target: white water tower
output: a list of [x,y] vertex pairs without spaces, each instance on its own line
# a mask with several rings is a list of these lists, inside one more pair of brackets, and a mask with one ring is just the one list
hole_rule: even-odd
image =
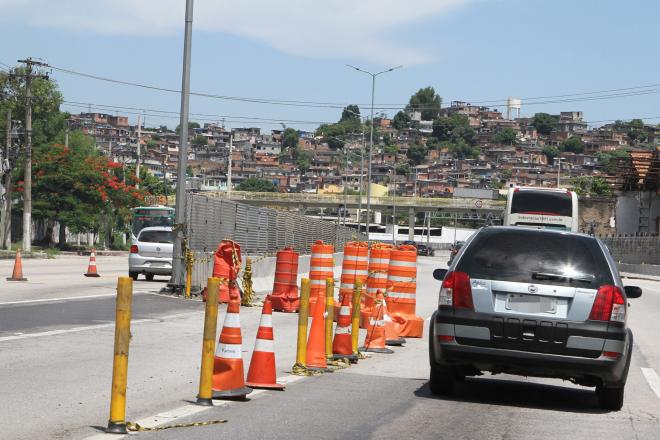
[[521,103],[521,99],[519,98],[513,98],[509,97],[507,100],[507,119],[509,120],[513,119],[511,118],[512,110],[516,110],[516,117],[518,118],[520,117]]

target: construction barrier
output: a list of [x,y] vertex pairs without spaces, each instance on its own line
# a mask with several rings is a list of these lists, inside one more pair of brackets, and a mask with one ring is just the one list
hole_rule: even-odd
[[299,259],[299,254],[290,247],[286,247],[276,253],[275,273],[271,298],[273,310],[285,312],[294,312],[298,311],[299,305],[299,299],[297,282]]
[[23,276],[21,252],[20,249],[16,249],[16,253],[12,276],[5,279],[8,281],[16,281],[23,282],[28,280]]
[[367,328],[374,304],[376,295],[379,290],[385,292],[388,286],[388,274],[391,251],[395,248],[392,244],[375,243],[371,246],[369,258],[368,275],[366,293],[360,318],[360,328]]
[[197,404],[204,406],[212,406],[212,391],[214,362],[215,342],[217,327],[218,303],[217,299],[219,291],[220,281],[218,278],[209,278],[207,284],[207,299],[205,307],[205,314],[202,351],[202,358],[200,372],[200,377],[199,392],[197,398]]
[[326,244],[321,240],[317,240],[311,249],[312,253],[311,256],[309,276],[311,284],[310,302],[311,312],[314,316],[315,305],[317,304],[317,299],[323,297],[320,303],[323,309],[325,306],[325,287],[327,278],[334,278],[334,261],[333,256],[334,250],[334,246],[330,244]]
[[100,277],[100,276],[97,271],[96,261],[95,256],[95,251],[93,248],[91,251],[87,272],[83,276],[90,277]]
[[369,322],[365,338],[364,346],[362,347],[362,351],[380,353],[391,354],[394,352],[390,349],[386,348],[385,324],[384,317],[384,307],[385,301],[382,293],[378,291],[375,303]]
[[270,296],[266,296],[264,303],[260,323],[257,334],[254,348],[249,368],[246,385],[253,388],[284,390],[285,386],[276,382],[276,366],[274,346],[274,336],[272,318],[272,306]]
[[411,245],[403,245],[391,251],[390,255],[387,278],[388,283],[387,298],[388,308],[399,336],[405,337],[422,338],[424,320],[416,314],[416,289],[417,255],[416,247]]
[[[342,265],[341,281],[338,299],[340,303],[345,296],[349,297],[349,306],[352,307],[352,301],[351,299],[355,286],[356,279],[366,279],[368,275],[369,255],[369,245],[365,242],[350,242],[345,245],[344,249]],[[335,316],[339,316],[339,311],[340,305],[338,305],[335,311]]]
[[239,244],[231,240],[222,240],[218,246],[214,256],[214,260],[213,277],[221,279],[218,301],[222,303],[228,303],[231,297],[234,293],[238,298],[240,295],[236,282],[241,265],[241,248]]

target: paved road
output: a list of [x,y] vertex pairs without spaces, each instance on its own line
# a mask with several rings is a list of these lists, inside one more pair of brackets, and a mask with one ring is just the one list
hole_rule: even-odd
[[[621,412],[604,412],[598,409],[593,391],[563,381],[530,379],[507,376],[489,376],[467,380],[452,399],[433,397],[428,390],[427,340],[411,340],[392,355],[375,355],[351,368],[318,377],[304,378],[290,384],[285,392],[258,392],[247,402],[225,404],[185,417],[197,390],[202,323],[202,303],[149,294],[163,284],[142,282],[136,284],[135,307],[129,368],[128,418],[149,424],[226,418],[227,424],[139,434],[143,438],[301,438],[505,438],[509,439],[544,438],[660,439],[660,396],[655,395],[643,372],[660,372],[660,319],[660,282],[627,280],[645,289],[643,297],[631,303],[630,324],[637,337],[624,408]],[[106,296],[116,281],[109,277],[72,287],[68,296],[86,296],[78,299],[55,300],[69,283],[78,283],[80,259],[59,264],[59,275],[48,283],[58,295],[31,290],[24,295],[39,300],[46,296],[51,300],[30,303],[6,304],[5,297],[15,298],[16,293],[0,284],[0,393],[6,403],[0,410],[3,439],[64,438],[118,438],[98,433],[107,423],[112,354],[112,297]],[[294,360],[297,315],[274,314],[278,375],[284,377]],[[418,276],[418,314],[426,319],[436,306],[438,286],[430,272],[447,258],[421,258]],[[249,360],[260,312],[258,308],[242,308],[244,359]],[[108,258],[105,271],[123,275],[125,260]]]

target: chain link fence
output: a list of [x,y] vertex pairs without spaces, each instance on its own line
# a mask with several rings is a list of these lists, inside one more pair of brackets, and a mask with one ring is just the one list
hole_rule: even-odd
[[243,255],[263,255],[274,254],[277,250],[290,246],[301,254],[310,252],[312,244],[319,239],[334,246],[337,251],[343,250],[344,244],[350,241],[366,241],[366,236],[351,228],[339,225],[329,221],[320,220],[289,212],[256,207],[238,202],[211,197],[199,194],[187,194],[187,213],[188,223],[187,227],[188,247],[194,252],[214,252],[222,239],[230,239],[240,243]]

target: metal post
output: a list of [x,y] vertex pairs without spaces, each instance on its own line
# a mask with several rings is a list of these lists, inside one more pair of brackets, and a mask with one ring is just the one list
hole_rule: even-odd
[[232,181],[232,171],[233,139],[233,133],[230,132],[229,155],[228,159],[227,182],[227,199],[231,199]]
[[140,143],[141,135],[141,117],[142,116],[138,115],[137,120],[137,147],[136,154],[137,152],[136,161],[136,183],[135,187],[139,189],[140,172],[140,165],[141,147]]
[[358,216],[358,235],[361,231],[361,220],[362,206],[363,186],[364,164],[364,154],[366,146],[364,128],[362,125],[362,139],[361,158],[361,162],[359,182],[359,193]]
[[[11,227],[11,169],[7,169],[3,175],[4,183],[4,198],[0,207],[0,247],[4,249],[10,249],[11,245],[11,239],[10,235]],[[11,135],[12,123],[11,118],[12,114],[11,109],[7,109],[7,116],[5,139],[4,159],[8,165],[9,163],[9,159],[11,151]]]
[[428,215],[427,230],[427,247],[430,251],[430,238],[431,220],[431,212],[427,212],[426,214]]
[[309,302],[311,286],[310,280],[304,277],[301,281],[298,324],[297,344],[296,361],[292,369],[295,375],[297,369],[299,371],[306,369],[306,348],[309,312]]
[[454,245],[456,244],[457,226],[457,222],[458,212],[454,213],[454,236],[453,241]]
[[352,299],[351,328],[352,354],[357,356],[359,353],[358,345],[359,343],[359,334],[360,312],[360,308],[359,306],[362,293],[362,286],[363,280],[360,278],[356,278]]
[[27,64],[26,81],[26,124],[25,131],[26,135],[25,150],[24,181],[23,202],[23,231],[22,250],[27,253],[31,251],[31,239],[32,235],[31,228],[31,214],[32,204],[31,195],[32,177],[31,173],[32,163],[32,65],[28,60]]
[[332,360],[333,356],[332,343],[333,345],[332,335],[333,331],[334,311],[334,281],[332,277],[328,277],[326,280],[326,300],[325,309],[326,313],[325,320],[325,351],[327,360]]
[[409,227],[408,240],[413,241],[414,241],[414,237],[415,219],[415,212],[414,207],[410,207],[409,210]]
[[192,26],[193,16],[193,0],[186,0],[184,44],[181,98],[179,147],[178,156],[175,214],[176,231],[173,256],[173,267],[171,283],[175,289],[179,290],[183,284],[184,268],[183,243],[187,221],[186,216],[186,180],[189,104]]

